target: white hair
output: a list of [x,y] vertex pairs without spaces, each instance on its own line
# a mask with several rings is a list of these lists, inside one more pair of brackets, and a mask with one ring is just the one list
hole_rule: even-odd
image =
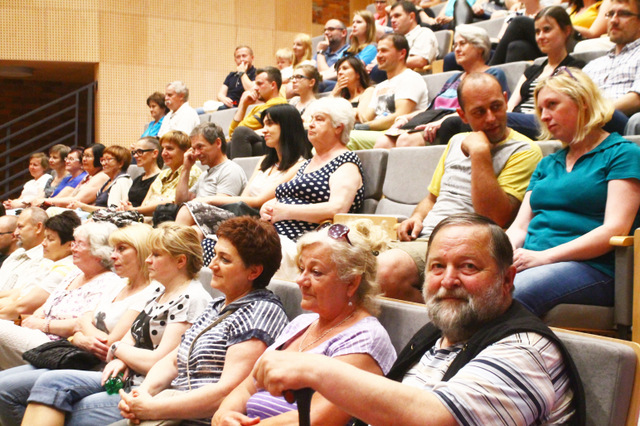
[[340,125],[344,125],[340,138],[341,142],[345,145],[349,142],[349,135],[354,126],[355,120],[355,115],[351,103],[346,99],[339,97],[325,97],[317,100],[309,106],[309,115],[319,114],[317,113],[328,115],[330,118],[334,128]]
[[184,82],[178,80],[168,83],[166,87],[172,87],[178,95],[179,94],[183,94],[185,103],[189,98],[189,90]]
[[483,59],[485,63],[490,59],[491,49],[491,44],[489,36],[486,30],[477,26],[471,25],[463,25],[465,24],[456,26],[454,38],[455,40],[455,36],[459,36],[466,40],[469,43],[478,48],[483,50]]
[[77,227],[74,232],[74,237],[78,239],[78,237],[87,239],[91,254],[99,259],[103,267],[107,268],[111,268],[113,262],[111,258],[112,249],[109,243],[109,238],[110,234],[116,231],[117,227],[113,224],[109,222],[85,222],[85,223]]

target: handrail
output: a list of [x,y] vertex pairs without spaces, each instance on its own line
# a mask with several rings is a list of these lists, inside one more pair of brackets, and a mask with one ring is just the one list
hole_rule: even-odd
[[[64,141],[66,145],[78,145],[79,141],[84,141],[87,145],[92,144],[94,139],[93,126],[95,111],[94,99],[97,88],[97,82],[93,82],[58,98],[0,126],[0,200],[7,199],[10,195],[21,192],[22,188],[23,177],[28,174],[28,169],[16,170],[20,164],[26,164],[32,152],[46,152],[53,146]],[[83,127],[82,119],[87,123]]]

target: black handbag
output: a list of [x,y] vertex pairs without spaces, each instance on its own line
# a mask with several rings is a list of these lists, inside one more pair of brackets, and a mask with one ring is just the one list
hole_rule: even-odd
[[161,223],[168,221],[174,221],[180,208],[182,204],[179,205],[171,203],[164,204],[158,205],[154,211],[152,218],[153,222],[153,226],[155,227]]
[[67,369],[90,370],[102,362],[101,360],[92,353],[77,347],[67,340],[62,339],[45,343],[37,347],[23,353],[22,358],[37,368],[58,369]]

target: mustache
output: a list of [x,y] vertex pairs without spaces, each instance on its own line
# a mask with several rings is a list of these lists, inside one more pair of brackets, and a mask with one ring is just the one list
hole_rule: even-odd
[[470,299],[468,292],[464,289],[459,287],[451,290],[440,287],[438,291],[434,294],[429,297],[432,301],[441,301],[442,299],[453,298],[469,301]]

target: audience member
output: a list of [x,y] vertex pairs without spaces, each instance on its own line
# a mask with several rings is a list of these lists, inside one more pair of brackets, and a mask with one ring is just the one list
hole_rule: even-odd
[[291,99],[289,103],[296,108],[302,117],[306,129],[310,119],[306,111],[308,108],[317,98],[316,98],[322,78],[320,74],[316,68],[310,65],[298,65],[295,69],[291,78],[292,90],[296,96]]
[[169,109],[165,104],[165,95],[160,92],[155,92],[148,97],[146,102],[153,120],[150,122],[141,136],[141,138],[148,137],[157,137],[161,127],[165,116],[169,113]]
[[[176,204],[186,203],[187,207],[197,222],[206,220],[206,208],[209,197],[230,197],[240,195],[246,184],[246,175],[241,166],[227,158],[226,153],[227,144],[222,128],[214,123],[203,123],[195,128],[191,134],[191,148],[184,154],[184,171],[179,178],[176,190]],[[189,184],[188,174],[195,165],[195,160],[199,160],[201,164],[208,167],[207,171],[201,175],[193,185]]]
[[245,45],[237,46],[234,52],[234,58],[236,65],[236,70],[229,73],[225,79],[223,84],[220,89],[217,96],[219,101],[223,103],[219,110],[230,108],[237,107],[244,91],[249,90],[253,87],[253,82],[256,76],[256,68],[253,66],[254,54],[251,48]]
[[510,244],[500,227],[477,215],[456,215],[441,222],[434,231],[427,256],[427,276],[424,289],[428,318],[432,321],[418,331],[401,352],[385,379],[324,356],[309,354],[296,354],[289,351],[268,351],[258,362],[250,379],[253,386],[265,389],[275,396],[285,391],[308,387],[316,390],[315,398],[323,397],[351,415],[371,424],[424,425],[426,417],[432,424],[494,424],[498,421],[510,424],[585,424],[584,392],[576,367],[562,342],[542,321],[525,310],[511,295],[515,271]]
[[165,97],[165,105],[169,108],[169,112],[164,118],[157,136],[161,137],[169,131],[180,131],[189,134],[200,122],[197,112],[189,105],[189,90],[185,84],[181,81],[173,81],[166,86]]
[[[279,299],[270,291],[265,289],[273,274],[280,267],[281,251],[278,235],[272,226],[254,218],[243,217],[228,220],[219,227],[215,256],[209,267],[213,272],[211,286],[223,295],[209,304],[203,313],[185,333],[179,347],[154,365],[139,388],[129,393],[122,392],[119,406],[122,416],[133,422],[158,419],[190,419],[186,424],[210,425],[212,416],[222,400],[249,375],[255,362],[274,341],[288,322],[286,314]],[[129,423],[125,420],[118,424],[125,426]]]
[[11,215],[0,216],[0,267],[11,254],[18,249],[18,240],[15,234],[15,230],[17,226],[18,217]]
[[317,68],[325,80],[333,80],[337,77],[333,66],[349,47],[347,43],[347,30],[344,24],[339,20],[335,19],[331,19],[326,22],[324,29],[324,39],[318,43],[315,58],[317,64]]
[[[616,109],[628,116],[632,116],[640,110],[640,79],[636,78],[640,67],[640,5],[638,1],[632,0],[611,0],[611,5],[606,14],[608,21],[608,35],[611,42],[615,43],[615,47],[605,55],[589,62],[584,68],[585,72],[603,92],[605,96],[612,100]],[[637,134],[640,127],[640,114],[632,120],[626,133]]]
[[[311,147],[304,129],[300,115],[292,106],[284,104],[273,106],[262,112],[261,120],[264,125],[264,137],[267,148],[265,156],[259,163],[245,188],[240,196],[218,195],[201,198],[198,206],[191,202],[182,207],[178,214],[176,222],[182,224],[193,226],[202,238],[214,234],[214,222],[209,219],[217,209],[213,206],[218,206],[239,216],[248,214],[259,217],[259,210],[265,202],[274,198],[277,186],[290,180],[297,172],[303,161],[311,157]],[[205,245],[205,259],[208,254]]]
[[[70,150],[64,161],[64,165],[66,174],[62,180],[57,186],[53,194],[47,196],[45,191],[46,198],[39,203],[46,202],[47,198],[70,196],[78,185],[89,175],[82,169],[82,163],[83,149],[76,147]],[[34,200],[34,204],[41,200]]]
[[434,61],[438,52],[438,43],[433,32],[428,28],[420,26],[420,20],[416,6],[411,2],[406,0],[395,3],[392,7],[390,13],[392,26],[395,33],[406,37],[409,47],[407,53],[406,64],[407,68],[420,70]]
[[[457,98],[457,88],[467,75],[474,72],[485,72],[495,76],[501,84],[503,92],[508,92],[507,77],[501,69],[488,67],[486,63],[490,56],[491,50],[491,43],[487,32],[481,28],[469,25],[460,25],[456,27],[454,38],[454,50],[457,63],[461,65],[464,72],[455,75],[448,79],[425,111],[415,111],[407,115],[397,117],[389,131],[379,136],[375,144],[375,148],[388,148],[408,146],[422,146],[434,143],[439,129],[443,121],[450,117],[459,117],[455,110],[460,107]],[[444,140],[440,138],[440,143],[447,144],[449,139]]]
[[[338,61],[335,65],[337,72],[337,82],[332,92],[332,96],[337,97],[341,97],[348,100],[356,110],[358,107],[361,97],[365,91],[371,84],[368,74],[362,62],[353,56],[345,56]],[[356,117],[356,121],[360,121],[359,117]]]
[[311,38],[308,34],[302,33],[298,33],[295,37],[292,47],[293,55],[292,69],[299,65],[308,63],[315,66],[317,64],[313,58],[312,46],[312,42]]
[[614,301],[614,254],[609,243],[611,236],[625,235],[640,225],[640,147],[615,133],[609,134],[601,128],[609,119],[613,111],[611,102],[603,97],[599,90],[586,74],[575,68],[561,68],[559,72],[540,81],[535,90],[536,112],[544,127],[545,136],[549,135],[565,144],[565,148],[543,159],[533,174],[517,218],[507,232],[515,250],[514,264],[517,269],[514,298],[538,316],[560,303],[569,303],[612,306]]
[[23,288],[28,284],[41,278],[46,273],[48,261],[43,262],[43,251],[42,242],[44,239],[44,224],[48,218],[45,211],[36,207],[30,207],[22,210],[18,218],[14,233],[19,248],[6,258],[0,269],[0,291],[11,290],[15,288]]
[[68,204],[68,208],[74,209],[78,208],[87,212],[93,212],[102,208],[116,208],[128,200],[128,194],[132,181],[127,171],[131,161],[131,153],[129,149],[117,145],[113,145],[105,149],[100,161],[103,167],[103,171],[109,178],[98,191],[95,200],[92,204],[83,203],[79,201],[74,201]]
[[74,231],[81,223],[80,219],[73,211],[65,211],[44,221],[44,238],[42,242],[43,258],[41,265],[46,268],[45,272],[31,277],[24,277],[32,281],[25,281],[24,285],[0,293],[0,318],[13,321],[19,320],[21,315],[30,315],[43,304],[64,278],[75,268],[73,264],[71,246],[74,239],[73,235]]
[[420,75],[406,66],[407,56],[409,49],[407,41],[404,36],[396,34],[387,34],[382,37],[378,44],[377,60],[379,68],[387,72],[388,79],[376,85],[368,105],[359,104],[358,115],[362,122],[356,125],[350,136],[349,148],[353,150],[373,148],[377,138],[382,134],[381,132],[391,127],[397,117],[408,114],[417,109],[422,111],[428,107],[428,99],[426,83]]
[[[286,103],[286,99],[280,96],[279,92],[282,83],[280,71],[274,67],[267,67],[257,70],[254,88],[244,92],[229,128],[230,142],[230,158],[264,155],[264,139],[259,131],[262,125],[259,119],[262,111],[274,105]],[[247,113],[248,106],[263,100],[264,103],[255,106]]]
[[315,154],[311,159],[304,162],[293,179],[278,186],[275,193],[275,198],[263,204],[260,211],[262,219],[274,224],[279,234],[291,240],[297,240],[303,233],[314,230],[321,222],[332,219],[336,213],[359,212],[362,206],[364,195],[364,184],[362,176],[362,165],[357,155],[346,148],[349,133],[354,124],[354,112],[349,102],[340,98],[322,98],[313,104],[309,112],[311,119],[308,131],[308,137],[315,150]]
[[87,204],[95,203],[98,191],[109,179],[108,175],[102,172],[102,165],[101,160],[105,147],[101,144],[95,144],[83,150],[82,159],[82,167],[87,174],[78,184],[75,189],[66,188],[57,195],[59,196],[42,199],[36,199],[31,203],[35,205],[67,207],[69,203],[77,201]]
[[374,18],[378,27],[384,28],[385,27],[391,27],[391,21],[388,14],[387,10],[388,2],[387,0],[375,0],[374,5],[375,9]]
[[421,286],[424,281],[425,257],[429,237],[434,227],[443,219],[455,213],[474,212],[490,218],[501,226],[507,226],[516,215],[532,173],[542,156],[539,147],[527,138],[508,128],[506,121],[507,100],[495,76],[484,73],[475,73],[468,75],[458,88],[459,115],[470,125],[473,132],[460,134],[451,139],[439,162],[429,187],[429,194],[418,205],[410,218],[402,222],[398,229],[399,242],[392,245],[392,249],[380,254],[378,261],[379,266],[378,281],[386,296],[421,302]]
[[344,53],[354,55],[366,65],[374,61],[377,53],[376,34],[376,24],[372,13],[367,10],[356,11],[353,18],[352,29],[349,46]]
[[[174,203],[176,198],[176,191],[179,180],[184,171],[183,163],[185,154],[191,147],[191,142],[188,135],[180,131],[171,131],[160,138],[160,143],[162,150],[162,158],[166,168],[160,172],[152,183],[141,205],[136,207],[128,203],[120,205],[119,210],[134,210],[146,216],[151,216],[157,207],[162,204]],[[189,187],[195,184],[202,173],[202,169],[195,167],[188,172],[188,177]]]
[[170,224],[164,224],[153,230],[149,238],[151,253],[147,260],[150,278],[161,284],[154,289],[153,296],[133,322],[129,331],[123,338],[110,346],[106,359],[108,363],[102,371],[52,370],[40,376],[35,382],[23,420],[24,424],[42,424],[46,421],[50,424],[62,425],[66,422],[80,424],[108,424],[122,419],[117,405],[121,397],[117,394],[109,395],[104,389],[104,383],[109,379],[127,371],[127,377],[133,387],[139,386],[147,373],[157,362],[177,348],[183,335],[207,307],[211,298],[196,277],[203,265],[200,243],[195,232],[191,228]]
[[30,155],[28,170],[33,179],[26,182],[20,195],[17,199],[9,199],[3,202],[4,207],[8,210],[22,208],[29,206],[33,200],[44,197],[45,189],[53,178],[50,174],[46,173],[49,168],[48,157],[43,153],[35,153]]
[[[109,244],[114,247],[111,254],[115,273],[123,279],[121,285],[114,287],[112,291],[105,293],[93,312],[87,312],[76,320],[76,328],[70,340],[72,344],[93,354],[104,361],[112,344],[122,339],[146,302],[152,298],[157,284],[149,284],[149,275],[145,260],[150,254],[150,247],[147,241],[152,229],[149,225],[135,224],[114,231],[109,237]],[[38,378],[50,370],[38,369],[30,365],[25,365],[0,372],[0,386],[4,391],[0,396],[0,421],[4,426],[19,425],[22,419],[30,392]]]
[[164,163],[160,154],[161,148],[160,144],[157,138],[153,137],[144,137],[135,143],[131,152],[136,161],[137,166],[142,168],[144,172],[133,180],[128,195],[128,201],[120,203],[122,207],[140,207],[149,190],[151,185],[159,174]]
[[283,84],[288,82],[293,72],[293,68],[292,64],[294,59],[293,51],[289,48],[281,48],[276,51],[276,67],[280,70],[282,78]]
[[44,196],[48,197],[56,195],[65,187],[61,185],[68,175],[66,168],[65,160],[71,149],[71,148],[66,145],[61,144],[57,144],[49,149],[49,160],[48,158],[49,166],[53,179],[49,181],[44,190]]
[[109,234],[117,229],[112,224],[87,222],[74,230],[75,241],[72,245],[73,261],[77,269],[66,275],[64,279],[49,296],[44,304],[22,322],[21,326],[15,325],[12,321],[0,320],[0,369],[6,369],[27,363],[22,358],[23,352],[54,340],[66,339],[75,333],[76,318],[94,309],[104,294],[123,284],[120,278],[108,269],[113,265],[110,257],[111,251],[107,243]]
[[[269,348],[267,352],[279,352],[316,354],[334,358],[346,367],[350,365],[376,375],[385,375],[397,356],[386,331],[374,316],[377,310],[375,281],[376,259],[373,253],[378,242],[344,225],[337,225],[306,234],[298,242],[296,261],[299,266],[299,275],[296,281],[302,292],[301,309],[314,312],[297,316]],[[252,424],[258,416],[261,422],[275,424],[297,424],[298,418],[297,406],[287,402],[281,395],[273,396],[263,389],[255,386],[254,378],[250,376],[225,398],[213,419],[212,424],[217,426],[233,424]],[[348,425],[350,415],[327,401],[319,394],[315,394],[311,401],[310,409],[314,424]]]

